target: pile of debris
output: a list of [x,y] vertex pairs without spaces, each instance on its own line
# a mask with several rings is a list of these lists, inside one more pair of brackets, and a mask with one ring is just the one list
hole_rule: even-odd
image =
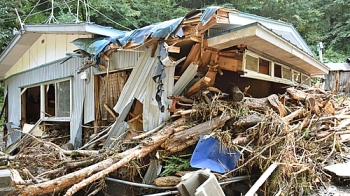
[[[346,161],[348,150],[347,143],[350,139],[350,132],[347,128],[350,123],[349,108],[350,106],[346,96],[339,97],[332,92],[325,92],[317,88],[289,87],[283,95],[273,94],[265,98],[244,97],[242,101],[233,101],[234,97],[243,92],[238,91],[230,95],[210,86],[194,94],[189,98],[178,96],[169,97],[174,103],[172,116],[165,122],[154,130],[124,139],[115,140],[114,148],[104,148],[96,150],[67,150],[44,138],[40,138],[27,134],[14,156],[1,153],[0,160],[2,164],[11,169],[16,189],[11,195],[72,195],[83,189],[86,194],[93,195],[105,189],[105,176],[116,177],[125,181],[171,187],[177,186],[179,191],[185,187],[184,182],[185,173],[192,173],[199,168],[206,168],[212,171],[200,175],[208,176],[213,173],[218,181],[233,183],[235,178],[248,175],[247,182],[249,193],[259,192],[264,195],[278,194],[289,195],[301,195],[309,193],[331,181],[335,177],[325,170],[325,166]],[[105,129],[93,139],[105,138],[108,133]],[[229,195],[230,191],[223,185],[225,193]]]

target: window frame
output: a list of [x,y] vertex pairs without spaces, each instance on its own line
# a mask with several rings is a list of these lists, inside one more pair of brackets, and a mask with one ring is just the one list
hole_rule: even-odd
[[[247,50],[246,49],[243,56],[242,69],[243,67],[243,72],[244,74],[240,77],[245,77],[264,80],[274,82],[282,83],[290,85],[303,84],[310,86],[311,84],[310,76],[298,70],[296,70],[292,68],[281,63],[270,60],[255,53],[251,51]],[[251,56],[258,59],[258,64],[256,72],[255,70],[247,69],[246,66],[247,55]],[[261,73],[259,71],[260,66],[259,65],[259,59],[262,59],[269,62],[269,74]],[[275,69],[275,65],[279,66],[281,67],[280,71],[281,71],[280,75],[282,76],[280,77],[276,76]],[[290,71],[290,77],[287,78],[284,73],[285,68],[286,69]],[[294,74],[298,74],[299,76],[299,81],[295,81]],[[307,80],[306,84],[302,78],[304,77],[305,78],[309,78],[309,83]]]
[[[42,112],[42,114],[41,119],[44,121],[55,121],[66,122],[70,121],[72,112],[72,79],[70,78],[65,78],[63,79],[55,80],[48,82],[42,83],[41,85],[45,91],[42,96],[44,96],[42,100],[45,100],[41,103],[43,107],[42,109],[41,107],[41,111],[45,111],[45,112]],[[57,85],[58,83],[67,82],[65,81],[69,81],[69,116],[65,117],[58,117],[57,115],[56,117],[58,108],[56,107],[58,106],[57,99],[58,101],[57,94]],[[47,97],[45,97],[46,93],[46,87],[50,85],[50,84],[54,84],[55,90],[55,116],[48,116],[44,115],[46,114],[46,106],[45,104]]]

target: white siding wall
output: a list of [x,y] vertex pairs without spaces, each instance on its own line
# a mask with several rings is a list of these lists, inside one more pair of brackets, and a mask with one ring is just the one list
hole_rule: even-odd
[[[71,78],[72,86],[71,92],[73,98],[71,108],[70,131],[70,135],[72,143],[78,146],[81,145],[82,139],[81,131],[82,131],[81,125],[83,122],[83,117],[85,121],[90,120],[88,121],[94,120],[94,101],[93,90],[94,86],[92,81],[81,80],[80,75],[76,73],[77,68],[82,67],[80,58],[73,58],[63,64],[59,64],[59,62],[55,62],[45,65],[17,74],[5,79],[5,84],[6,92],[8,95],[8,122],[11,122],[15,125],[20,126],[21,114],[21,100],[20,96],[21,87],[32,86],[38,86],[42,83],[70,77]],[[84,116],[83,111],[87,111]]]
[[66,53],[72,53],[76,47],[70,42],[78,38],[87,37],[92,37],[89,35],[77,35],[55,34],[43,34],[30,48],[21,58],[20,56],[18,60],[15,64],[5,75],[6,78],[12,75],[26,70],[31,69],[44,64],[49,63],[66,56]]

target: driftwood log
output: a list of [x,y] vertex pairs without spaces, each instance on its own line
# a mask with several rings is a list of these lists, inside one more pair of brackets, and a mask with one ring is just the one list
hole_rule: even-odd
[[174,134],[162,145],[168,152],[173,153],[178,152],[188,147],[189,146],[193,145],[199,140],[200,136],[200,135],[207,134],[211,133],[213,129],[219,128],[223,126],[224,125],[226,121],[230,119],[230,116],[226,115],[223,116],[217,117],[216,117],[209,121],[207,121],[191,128],[178,132]]
[[118,155],[92,165],[77,171],[68,174],[52,180],[37,184],[27,186],[18,193],[23,196],[36,195],[41,195],[56,192],[61,190],[67,187],[72,186],[71,188],[67,190],[66,195],[72,195],[87,185],[97,180],[102,178],[106,175],[110,173],[123,166],[135,158],[145,157],[144,156],[151,152],[163,143],[173,132],[174,128],[184,124],[186,120],[184,117],[182,117],[171,124],[165,127],[156,134],[149,139],[153,142],[149,145],[141,144]]
[[256,110],[263,110],[263,111],[269,108],[272,108],[278,112],[280,116],[285,116],[286,112],[286,110],[284,106],[279,100],[277,95],[275,94],[273,94],[265,98],[253,98],[245,97],[245,102],[247,105],[249,109]]
[[181,182],[181,177],[175,176],[166,176],[164,177],[159,177],[154,180],[153,184],[157,186],[164,186],[162,187],[171,186],[175,186],[179,183]]
[[231,95],[233,100],[237,102],[242,101],[244,97],[244,95],[236,84],[232,83],[231,82],[227,88],[227,92]]

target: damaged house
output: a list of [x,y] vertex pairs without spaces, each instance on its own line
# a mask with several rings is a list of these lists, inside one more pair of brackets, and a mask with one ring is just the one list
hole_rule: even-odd
[[[210,7],[203,10],[193,10],[183,17],[150,25],[133,31],[121,31],[89,23],[75,24],[56,24],[24,25],[0,57],[0,78],[5,82],[5,95],[6,99],[5,112],[8,133],[17,128],[21,129],[27,124],[36,124],[27,131],[32,132],[37,125],[44,131],[55,123],[67,128],[70,142],[76,149],[84,145],[90,135],[99,133],[101,126],[107,134],[103,145],[110,148],[119,137],[128,137],[155,129],[174,112],[178,104],[186,104],[179,96],[188,97],[207,87],[214,87],[232,96],[237,101],[241,101],[243,96],[264,97],[274,93],[283,93],[288,85],[310,85],[312,75],[328,74],[328,68],[314,57],[312,52],[295,28],[290,24],[219,7]],[[14,150],[19,137],[15,132],[7,137],[8,152]]]

